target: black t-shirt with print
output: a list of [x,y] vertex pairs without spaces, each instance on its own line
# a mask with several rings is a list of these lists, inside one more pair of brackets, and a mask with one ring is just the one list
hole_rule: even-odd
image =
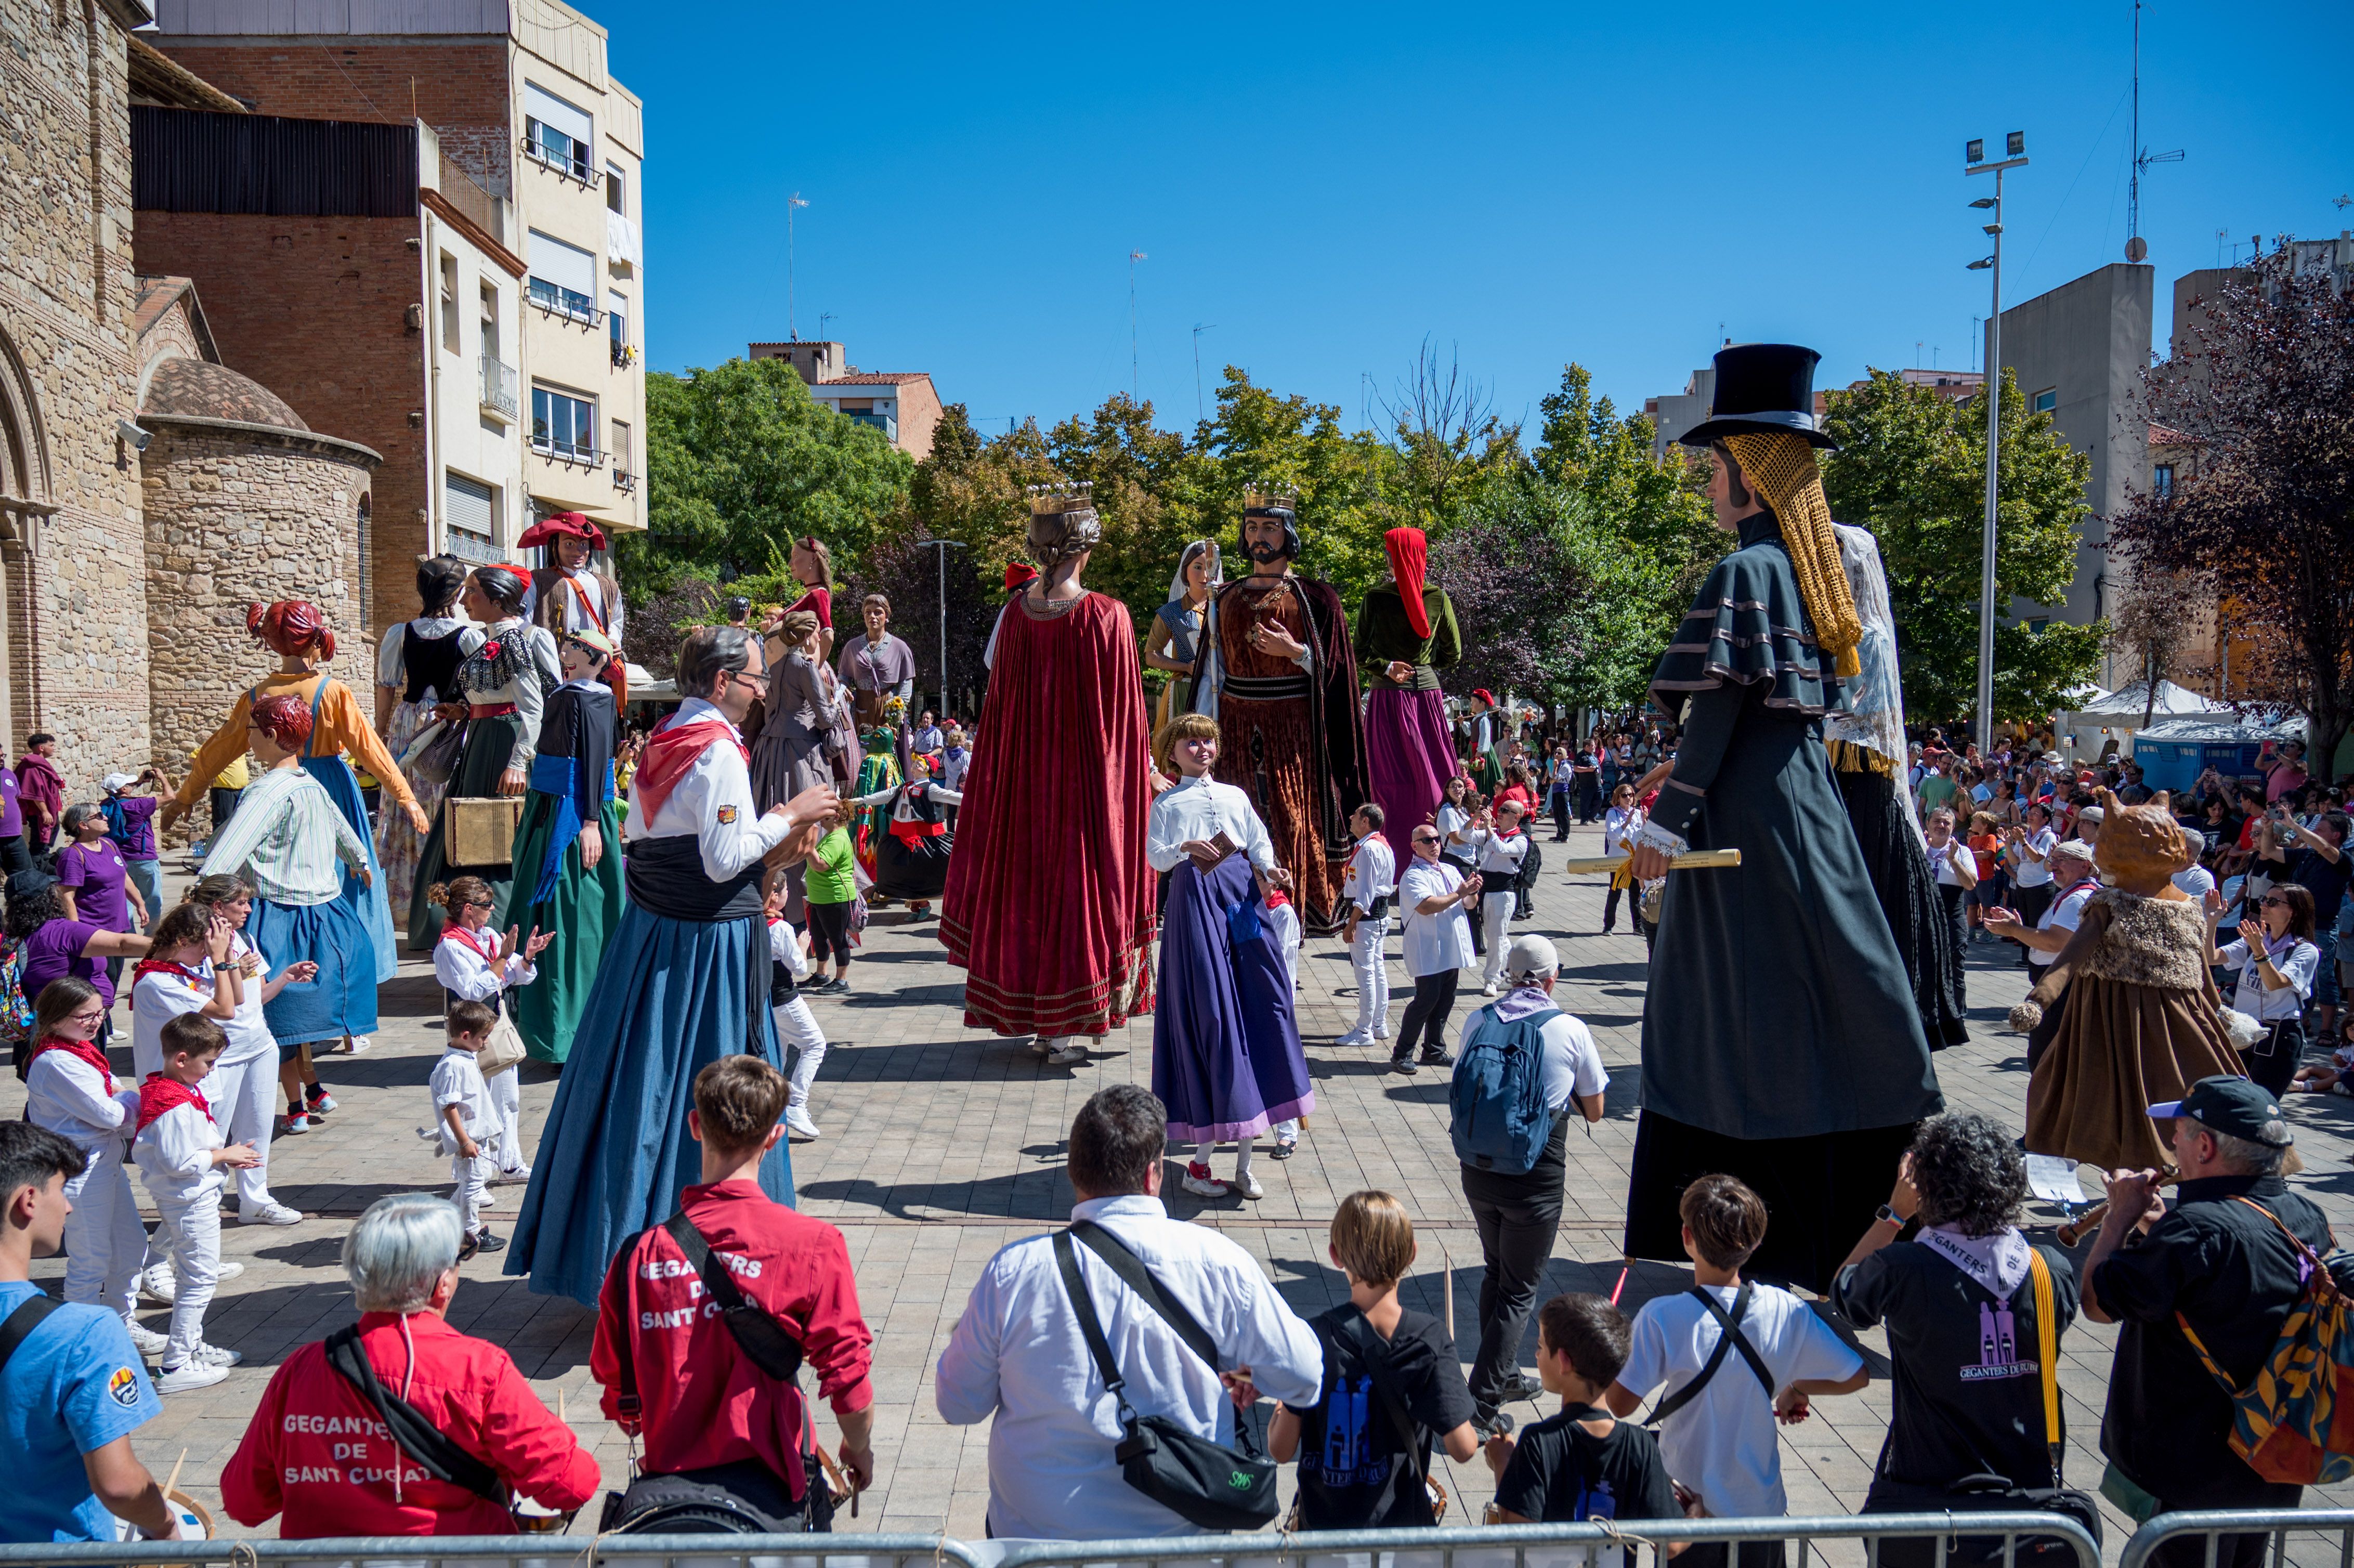
[[[1362,1341],[1382,1342],[1354,1303],[1344,1302],[1310,1320],[1324,1351],[1323,1390],[1317,1405],[1302,1411],[1298,1474],[1303,1529],[1430,1526],[1436,1521],[1416,1481],[1418,1467],[1360,1356]],[[1402,1404],[1426,1452],[1432,1439],[1474,1418],[1475,1411],[1451,1338],[1437,1319],[1405,1309],[1383,1352],[1382,1378]]]
[[[1967,1475],[1991,1471],[2028,1488],[2051,1486],[2031,1273],[2005,1302],[1927,1245],[1899,1242],[1881,1249],[1838,1275],[1831,1296],[1838,1308],[1858,1328],[1886,1324],[1893,1368],[1892,1419],[1878,1470],[1894,1480],[1941,1487]],[[2065,1253],[2038,1245],[2052,1277],[2057,1338],[2076,1317],[2079,1282]]]
[[[1518,1439],[1498,1485],[1495,1502],[1501,1509],[1536,1522],[1575,1522],[1590,1519],[1628,1520],[1680,1518],[1682,1514],[1654,1436],[1646,1428],[1623,1420],[1597,1437],[1573,1418],[1591,1412],[1565,1410],[1526,1429]],[[1626,1551],[1627,1568],[1633,1568],[1637,1553],[1631,1546]]]

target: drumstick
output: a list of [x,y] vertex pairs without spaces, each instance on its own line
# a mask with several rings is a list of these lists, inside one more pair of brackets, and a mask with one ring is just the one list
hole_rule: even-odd
[[184,1446],[169,1475],[163,1490],[168,1505],[171,1495],[176,1488],[176,1483],[189,1450]]
[[[1742,863],[1742,852],[1736,848],[1692,851],[1675,856],[1670,863],[1670,870],[1737,869]],[[1616,873],[1628,863],[1629,855],[1570,858],[1562,863],[1561,870],[1567,874]]]

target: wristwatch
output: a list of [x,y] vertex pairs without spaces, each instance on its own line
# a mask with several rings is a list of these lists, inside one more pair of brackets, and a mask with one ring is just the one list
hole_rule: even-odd
[[1900,1230],[1908,1223],[1904,1217],[1897,1214],[1889,1204],[1883,1202],[1875,1212],[1875,1223],[1884,1223],[1893,1224]]

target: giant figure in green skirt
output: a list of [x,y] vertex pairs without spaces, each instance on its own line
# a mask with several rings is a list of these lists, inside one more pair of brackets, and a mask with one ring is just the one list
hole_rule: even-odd
[[514,1022],[533,1059],[560,1065],[566,1060],[610,934],[621,918],[625,902],[620,850],[621,819],[614,784],[616,712],[613,692],[602,676],[618,653],[610,637],[592,628],[566,632],[558,648],[565,681],[547,699],[525,805],[513,847],[513,882],[497,920],[554,933],[557,938],[539,960],[539,981],[511,992]]

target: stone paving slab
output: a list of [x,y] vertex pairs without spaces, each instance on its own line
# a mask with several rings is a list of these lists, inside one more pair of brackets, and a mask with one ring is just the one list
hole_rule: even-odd
[[[960,973],[944,962],[933,926],[885,910],[871,925],[847,994],[814,1003],[832,1044],[811,1102],[824,1138],[792,1150],[802,1206],[844,1231],[875,1344],[876,1486],[850,1528],[983,1535],[988,1428],[947,1426],[933,1409],[932,1370],[980,1270],[998,1247],[1063,1220],[1073,1199],[1061,1165],[1069,1118],[1098,1086],[1150,1080],[1150,1021],[1109,1035],[1084,1066],[1060,1069],[961,1023]],[[354,1318],[338,1261],[341,1239],[365,1205],[387,1192],[448,1189],[447,1164],[412,1132],[430,1118],[426,1082],[440,1046],[439,991],[425,962],[411,958],[381,993],[383,1024],[372,1052],[319,1063],[340,1107],[314,1132],[272,1148],[273,1191],[311,1217],[283,1230],[223,1224],[223,1253],[248,1265],[214,1302],[207,1336],[247,1358],[220,1386],[170,1399],[135,1443],[159,1475],[186,1450],[183,1486],[219,1514],[217,1482],[272,1370],[289,1352]],[[1480,1253],[1447,1135],[1444,1075],[1389,1073],[1385,1052],[1336,1046],[1354,1017],[1353,979],[1343,943],[1310,938],[1302,955],[1300,1012],[1319,1105],[1294,1160],[1254,1161],[1267,1197],[1204,1201],[1170,1189],[1172,1213],[1222,1229],[1259,1259],[1294,1309],[1311,1315],[1347,1294],[1326,1257],[1326,1227],[1341,1195],[1368,1186],[1395,1192],[1415,1216],[1422,1255],[1403,1288],[1409,1306],[1446,1318],[1450,1305],[1460,1351],[1475,1341]],[[1588,1022],[1612,1075],[1606,1120],[1572,1143],[1564,1219],[1544,1289],[1610,1292],[1621,1277],[1618,1234],[1632,1143],[1646,963],[1638,936],[1599,934],[1605,885],[1546,874],[1529,923],[1561,944],[1565,970],[1555,998]],[[629,1463],[625,1440],[600,1414],[587,1365],[594,1318],[569,1301],[533,1296],[492,1256],[469,1263],[451,1321],[505,1347],[550,1406],[558,1406],[617,1487]],[[1792,1513],[1848,1512],[1861,1504],[1887,1423],[1889,1386],[1878,1380],[1856,1396],[1819,1401],[1815,1418],[1783,1434],[1784,1475]],[[1971,1040],[1937,1058],[1949,1105],[2020,1126],[2027,1077],[2020,1038],[1994,1032],[2024,983],[2011,946],[1970,950]],[[2092,1489],[2103,1467],[2096,1441],[2115,1330],[2084,1322],[2063,1338],[2062,1387],[2075,1484]],[[2354,1219],[2354,1106],[2329,1097],[2292,1101],[2308,1168],[2298,1185],[2340,1224]],[[1626,1308],[1687,1287],[1688,1271],[1639,1263],[1626,1278]],[[1448,1487],[1474,1518],[1493,1489],[1484,1464],[1449,1467]],[[543,1123],[555,1077],[525,1068],[525,1125]],[[521,1189],[498,1188],[488,1223],[505,1234]],[[22,1115],[22,1086],[0,1075],[0,1117]],[[2354,1506],[2354,1486],[2308,1491],[2315,1506]],[[2110,1562],[2132,1527],[2106,1505]],[[1600,853],[1598,829],[1578,829],[1565,853]],[[1411,995],[1393,936],[1392,986]],[[63,1265],[51,1259],[35,1276],[54,1283]],[[1479,1001],[1470,985],[1454,1023]],[[1884,1356],[1877,1330],[1861,1341]],[[588,1532],[594,1504],[572,1528]]]

